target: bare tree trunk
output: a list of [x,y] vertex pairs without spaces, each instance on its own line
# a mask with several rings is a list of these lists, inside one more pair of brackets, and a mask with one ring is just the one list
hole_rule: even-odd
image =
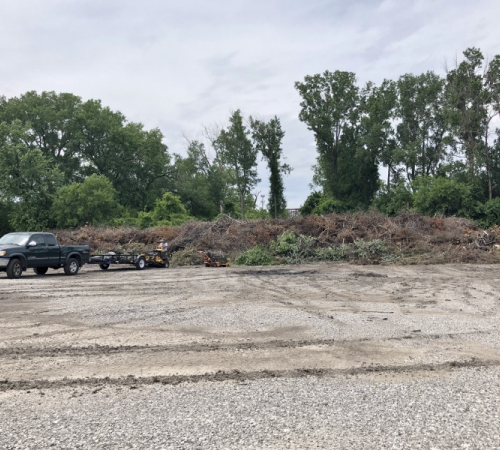
[[486,163],[486,170],[488,179],[489,199],[490,200],[492,200],[492,183],[490,158],[490,154],[488,146],[488,126],[486,126],[485,137],[485,141]]
[[245,218],[244,203],[244,193],[240,191],[240,199],[241,213],[242,219],[244,222]]
[[391,176],[390,172],[391,170],[391,166],[389,163],[388,167],[387,184],[387,190],[391,189],[390,188],[390,182]]

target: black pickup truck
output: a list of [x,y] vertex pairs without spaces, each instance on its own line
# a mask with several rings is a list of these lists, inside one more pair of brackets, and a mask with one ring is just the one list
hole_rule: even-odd
[[90,260],[89,245],[61,246],[58,245],[56,237],[52,233],[30,232],[17,232],[4,235],[0,240],[0,271],[6,271],[7,277],[12,279],[19,278],[26,269],[33,268],[36,274],[41,275],[45,274],[49,268],[56,269],[64,268],[64,272],[68,275],[76,275],[81,267]]

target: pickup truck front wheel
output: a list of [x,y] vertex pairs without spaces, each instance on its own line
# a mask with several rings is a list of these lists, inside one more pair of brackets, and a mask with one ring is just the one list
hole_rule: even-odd
[[22,265],[20,260],[18,259],[11,259],[9,263],[6,270],[7,276],[10,279],[16,279],[21,277],[22,273]]
[[35,269],[34,267],[34,272],[38,275],[43,275],[47,273],[48,269],[48,267],[36,267]]
[[64,271],[66,275],[75,275],[78,273],[79,269],[79,265],[78,261],[74,258],[69,258],[64,267]]

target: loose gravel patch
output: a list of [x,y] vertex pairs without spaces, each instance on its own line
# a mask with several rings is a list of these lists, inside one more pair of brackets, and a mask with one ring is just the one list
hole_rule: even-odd
[[63,389],[44,391],[19,392],[0,395],[0,448],[11,449],[72,448],[197,449],[339,449],[350,448],[379,449],[384,448],[407,449],[496,449],[500,440],[500,368],[459,369],[451,373],[430,375],[415,373],[410,379],[390,374],[354,377],[263,380],[239,383],[231,382],[141,386],[136,389],[114,387]]

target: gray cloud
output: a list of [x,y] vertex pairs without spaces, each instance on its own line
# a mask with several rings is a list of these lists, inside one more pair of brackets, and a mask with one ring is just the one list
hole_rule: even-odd
[[[298,119],[300,99],[293,85],[306,75],[331,70],[348,70],[356,73],[361,84],[369,80],[377,82],[409,72],[418,73],[430,70],[442,73],[446,58],[450,62],[469,46],[479,47],[489,57],[500,53],[499,2],[492,0],[456,0],[417,0],[410,2],[395,0],[358,0],[352,3],[341,0],[252,0],[207,2],[200,0],[177,2],[169,0],[72,0],[28,0],[21,2],[3,2],[0,35],[0,95],[17,96],[29,90],[71,92],[85,99],[98,98],[113,109],[122,111],[129,120],[141,122],[148,128],[158,127],[164,132],[166,142],[172,152],[182,153],[185,148],[184,134],[192,138],[201,138],[203,125],[225,122],[231,110],[241,109],[245,115],[258,115],[264,119],[278,115],[286,132],[284,146],[289,162],[295,169],[285,182],[289,206],[299,206],[307,196],[316,157],[313,136]],[[267,191],[267,175],[262,162],[259,166],[262,182],[258,190]]]

